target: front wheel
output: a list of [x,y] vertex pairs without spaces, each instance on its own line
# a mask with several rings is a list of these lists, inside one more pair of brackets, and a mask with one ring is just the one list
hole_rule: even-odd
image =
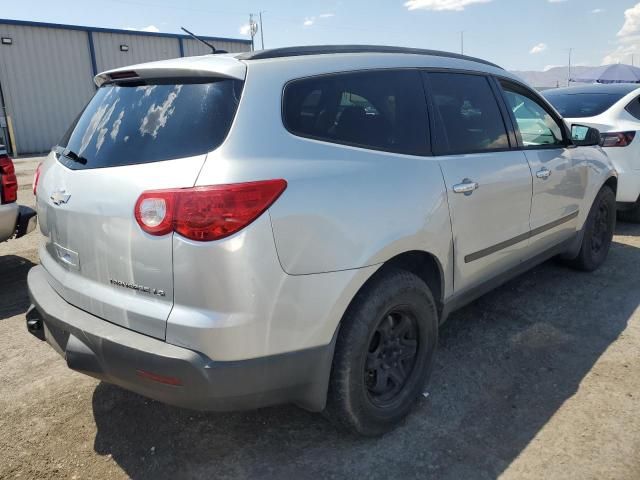
[[375,278],[358,293],[342,320],[335,353],[328,394],[326,414],[336,423],[362,435],[379,435],[392,428],[406,416],[421,393],[430,374],[437,343],[438,317],[435,301],[427,285],[418,277],[406,271],[397,270],[382,273]]
[[576,258],[568,261],[568,264],[574,268],[586,271],[594,271],[604,263],[611,245],[615,228],[616,220],[616,196],[611,187],[604,185],[596,197],[590,211],[584,227],[584,235],[581,248]]

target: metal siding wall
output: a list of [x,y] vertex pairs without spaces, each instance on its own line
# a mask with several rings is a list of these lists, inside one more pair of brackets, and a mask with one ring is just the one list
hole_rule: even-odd
[[214,43],[214,47],[218,43],[220,44],[220,48],[229,52],[230,53],[237,53],[250,51],[250,44],[248,44],[237,42],[223,41],[225,42],[219,42]]
[[[106,70],[150,61],[161,60],[180,57],[179,42],[177,38],[172,38],[111,33],[95,32],[93,34],[98,73]],[[120,44],[125,44],[129,46],[129,52],[120,52]]]
[[19,26],[0,24],[0,36],[13,38],[13,45],[0,45],[0,80],[3,90],[8,114],[12,117],[18,153],[23,154],[47,151],[58,141],[95,91],[93,82],[87,36],[86,32],[61,29]]
[[[183,39],[185,57],[186,56],[194,56],[203,55],[211,53],[211,49],[199,42],[193,39]],[[233,53],[244,52],[250,50],[250,45],[239,42],[227,41],[222,41],[206,40],[215,47]]]

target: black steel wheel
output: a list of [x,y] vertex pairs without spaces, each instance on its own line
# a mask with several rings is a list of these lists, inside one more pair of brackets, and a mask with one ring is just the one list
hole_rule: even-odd
[[614,234],[616,219],[616,197],[614,192],[610,187],[605,185],[599,192],[594,201],[584,226],[582,244],[578,255],[574,258],[567,261],[568,264],[574,268],[586,271],[594,271],[603,264],[607,257]]
[[603,248],[608,245],[609,238],[612,232],[611,230],[609,218],[611,214],[609,207],[605,202],[601,202],[598,206],[595,215],[592,235],[591,246],[592,252],[595,256],[599,255]]
[[409,412],[425,386],[431,371],[437,343],[438,329],[438,315],[435,301],[428,286],[417,275],[401,270],[383,270],[375,275],[358,293],[342,319],[336,345],[327,399],[326,415],[337,424],[363,435],[379,435],[396,426]]
[[409,307],[398,307],[385,314],[380,320],[370,339],[364,370],[364,378],[368,393],[373,404],[383,407],[393,401],[405,386],[413,370],[418,352],[418,328],[417,323]]

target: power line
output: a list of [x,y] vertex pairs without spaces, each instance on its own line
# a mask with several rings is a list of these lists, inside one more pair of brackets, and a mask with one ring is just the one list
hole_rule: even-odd
[[[161,4],[136,0],[110,0],[110,2],[145,7],[161,8],[170,10],[187,11],[212,14],[220,16],[234,17],[239,20],[246,15],[246,11],[230,10],[223,10],[193,7],[173,4]],[[401,35],[405,35],[407,30],[401,29],[391,29],[386,25],[380,28],[370,27],[370,28],[351,25],[333,25],[323,24],[316,22],[312,28],[359,32],[378,33],[383,30],[390,33]],[[269,18],[271,22],[284,22],[297,25],[302,26],[301,18],[275,15],[270,14]],[[264,46],[264,39],[262,25],[260,25],[261,37],[261,46]],[[461,43],[461,51],[464,51],[464,34],[462,34]],[[260,14],[258,14],[258,23],[260,23]]]
[[[201,8],[178,5],[159,4],[146,2],[135,0],[110,0],[111,2],[148,7],[161,8],[173,10],[198,12],[237,17],[238,19],[246,15],[246,11],[240,11],[222,10]],[[321,28],[339,30],[372,32],[379,32],[378,28],[371,28],[359,27],[351,25],[324,25],[316,23],[313,28]],[[270,14],[269,18],[273,21],[287,22],[292,24],[301,25],[301,19],[297,17],[278,16],[274,16]],[[406,31],[401,29],[395,30],[389,29],[386,25],[383,29],[389,32],[406,35]]]

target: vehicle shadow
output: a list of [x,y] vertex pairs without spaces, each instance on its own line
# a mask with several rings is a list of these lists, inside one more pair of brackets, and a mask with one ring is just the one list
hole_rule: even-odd
[[616,235],[631,236],[640,236],[640,224],[633,223],[627,222],[622,222],[618,220],[616,226]]
[[[135,478],[328,478],[488,478],[496,478],[511,464],[563,403],[576,392],[582,380],[609,345],[621,334],[640,301],[640,289],[627,287],[640,283],[640,249],[615,242],[606,265],[593,274],[577,273],[551,261],[514,280],[453,315],[441,331],[437,364],[425,398],[421,398],[407,422],[380,439],[361,439],[337,430],[319,415],[286,406],[250,412],[222,414],[193,412],[162,405],[102,382],[93,395],[93,408],[97,431],[94,448],[98,454],[110,454],[128,476]],[[640,235],[640,226],[624,226],[625,235]]]
[[28,308],[30,303],[27,286],[27,276],[28,272],[35,264],[29,260],[19,256],[13,255],[0,256],[0,321],[25,312]]

